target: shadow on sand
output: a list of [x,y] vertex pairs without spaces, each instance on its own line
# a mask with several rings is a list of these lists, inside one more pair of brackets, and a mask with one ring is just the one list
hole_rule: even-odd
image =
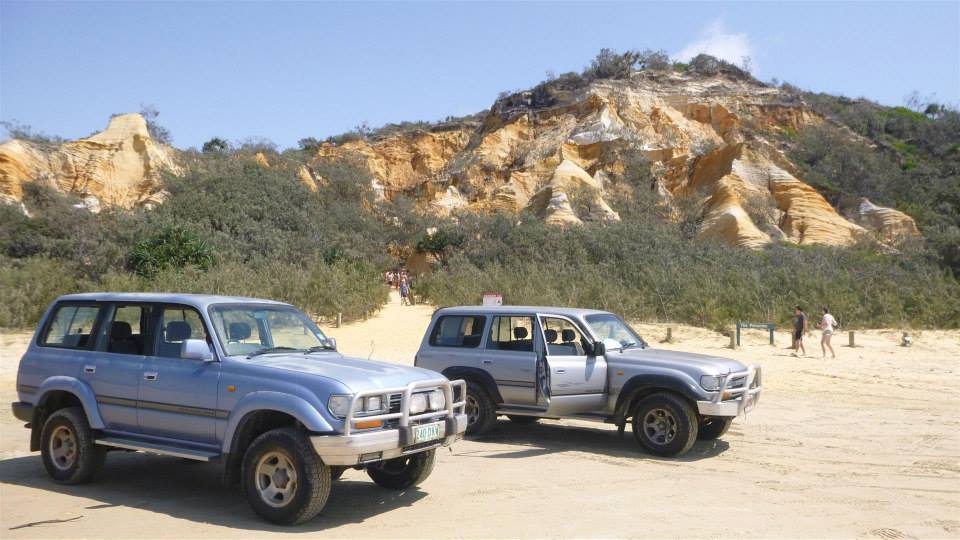
[[[318,517],[302,525],[294,527],[277,526],[260,520],[249,507],[240,489],[224,487],[221,481],[221,468],[217,465],[138,453],[110,452],[106,465],[94,481],[86,485],[68,486],[56,484],[48,477],[38,454],[0,461],[0,483],[21,486],[92,499],[99,502],[84,507],[84,513],[117,506],[145,509],[182,519],[253,531],[268,531],[307,533],[365,521],[370,517],[413,504],[427,494],[419,489],[396,491],[380,488],[359,471],[347,471],[344,479],[334,482],[327,505]],[[14,530],[42,523],[4,523],[4,530]]]
[[[729,444],[723,440],[703,441],[696,442],[690,451],[682,457],[664,458],[648,453],[638,444],[628,426],[621,439],[615,429],[577,425],[563,424],[555,421],[541,420],[534,424],[517,424],[502,418],[488,435],[473,439],[478,442],[485,442],[518,445],[528,447],[522,450],[504,452],[480,457],[496,459],[532,457],[562,452],[586,452],[608,457],[659,461],[682,462],[692,462],[717,456],[729,449]],[[458,455],[470,455],[470,453],[457,452]]]

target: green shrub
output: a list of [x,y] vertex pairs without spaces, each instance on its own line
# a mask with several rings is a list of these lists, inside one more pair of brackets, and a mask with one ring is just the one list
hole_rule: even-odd
[[213,263],[213,254],[207,243],[189,230],[176,226],[166,226],[151,237],[137,243],[131,255],[129,264],[131,269],[140,276],[149,277],[164,269],[171,268],[182,268],[190,266],[195,266],[202,270],[208,269]]
[[76,292],[79,287],[72,269],[62,262],[40,257],[33,257],[24,259],[16,259],[0,258],[0,328],[11,328],[24,329],[34,327],[50,303],[60,295]]

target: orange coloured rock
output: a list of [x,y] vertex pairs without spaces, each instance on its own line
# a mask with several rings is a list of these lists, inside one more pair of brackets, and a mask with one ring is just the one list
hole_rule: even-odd
[[138,114],[126,114],[113,117],[106,130],[86,138],[59,144],[38,143],[21,140],[13,140],[0,144],[0,198],[15,201],[22,200],[24,185],[33,182],[42,182],[62,192],[74,194],[83,198],[85,206],[94,210],[102,206],[130,207],[160,203],[166,197],[160,176],[163,171],[180,172],[175,149],[151,139],[143,117]]

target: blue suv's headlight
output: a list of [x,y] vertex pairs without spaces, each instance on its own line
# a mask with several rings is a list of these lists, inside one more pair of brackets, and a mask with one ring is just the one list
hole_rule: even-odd
[[[354,409],[354,413],[359,416],[382,412],[384,412],[384,407],[386,400],[384,396],[378,395],[370,396],[357,400]],[[332,415],[342,418],[346,417],[353,395],[331,395],[328,401],[328,409]]]

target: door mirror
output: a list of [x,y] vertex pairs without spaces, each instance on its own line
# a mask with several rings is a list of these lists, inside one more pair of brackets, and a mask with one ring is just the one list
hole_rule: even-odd
[[214,356],[205,340],[201,339],[188,339],[183,342],[181,348],[181,359],[199,360],[205,362],[210,362],[214,361]]
[[335,338],[331,337],[327,337],[326,340],[326,347],[334,351],[338,350],[337,349],[337,341]]
[[592,356],[598,357],[599,356],[604,356],[606,352],[606,348],[605,343],[601,341],[593,342],[592,349]]

